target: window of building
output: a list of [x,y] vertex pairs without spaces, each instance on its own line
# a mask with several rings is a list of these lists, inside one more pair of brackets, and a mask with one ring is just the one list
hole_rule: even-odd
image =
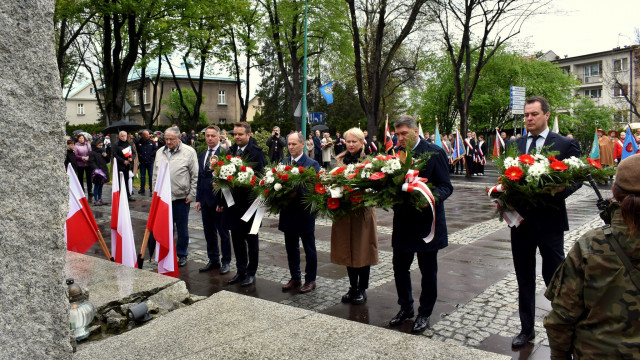
[[613,118],[614,122],[621,123],[628,123],[629,121],[629,112],[626,110],[619,110],[621,111],[616,111],[613,116]]
[[624,84],[619,84],[613,87],[614,97],[620,97],[625,96],[628,92],[628,85]]
[[602,67],[601,63],[595,63],[591,64],[588,64],[584,66],[584,83],[596,82],[601,80],[600,78],[602,71]]
[[147,98],[147,90],[145,87],[143,90],[143,100],[144,104],[148,104],[149,102]]
[[219,118],[219,123],[221,124],[225,124],[226,122],[226,118]]
[[134,101],[134,105],[136,106],[139,105],[139,101],[137,93],[137,90],[133,90],[132,93]]
[[602,94],[602,89],[598,88],[594,89],[588,89],[584,90],[584,95],[585,97],[596,98],[601,98]]
[[224,90],[219,90],[218,99],[218,104],[221,105],[226,105],[226,91]]
[[84,105],[82,103],[78,103],[77,106],[77,115],[84,115]]
[[561,70],[564,75],[569,75],[570,73],[570,67],[568,66],[564,66],[566,67],[561,67]]
[[614,72],[617,72],[624,71],[628,70],[628,59],[626,58],[623,58],[619,59],[614,59],[613,62],[613,68]]
[[262,106],[263,105],[262,100],[260,97],[258,100],[258,106]]
[[91,93],[89,94],[94,94],[95,92],[95,88],[94,87],[90,87],[89,91]]

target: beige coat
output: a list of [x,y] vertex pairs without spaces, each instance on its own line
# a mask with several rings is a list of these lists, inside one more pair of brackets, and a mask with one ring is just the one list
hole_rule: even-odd
[[[378,243],[376,213],[374,208],[365,208],[364,210],[352,213],[349,216],[333,222],[331,236],[331,262],[340,265],[358,268],[366,266],[375,265],[378,263]],[[346,152],[336,157],[338,161],[337,166],[343,166],[342,160]],[[364,150],[361,156],[364,157]]]

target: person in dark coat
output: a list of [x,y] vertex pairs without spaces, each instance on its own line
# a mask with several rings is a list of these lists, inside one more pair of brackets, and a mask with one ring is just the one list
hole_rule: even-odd
[[[109,170],[107,164],[108,158],[102,141],[99,140],[94,143],[91,153],[90,151],[88,163],[91,169],[92,177],[94,188],[93,194],[94,198],[94,205],[104,205],[102,198],[102,191],[104,183],[108,182],[109,178]],[[99,169],[102,173],[96,173],[96,169]]]
[[[515,209],[525,219],[519,226],[511,228],[511,245],[515,271],[518,284],[519,304],[519,312],[521,324],[521,332],[512,341],[512,347],[517,348],[524,346],[535,337],[534,326],[535,307],[536,249],[539,248],[542,259],[542,274],[546,285],[548,286],[553,274],[564,259],[564,232],[569,230],[565,199],[578,189],[581,185],[577,184],[565,189],[561,189],[554,195],[545,195],[548,206],[535,206],[528,204],[514,204]],[[550,114],[548,101],[542,97],[532,97],[525,100],[525,124],[527,131],[527,136],[518,138],[516,142],[518,150],[522,155],[538,151],[544,146],[550,146],[548,151],[557,151],[556,159],[561,160],[574,156],[580,157],[580,147],[576,141],[551,132],[548,127],[548,121]]]
[[127,196],[129,201],[134,201],[130,194],[131,194],[129,187],[128,181],[129,177],[129,171],[133,169],[134,157],[134,153],[131,144],[127,141],[128,135],[126,131],[119,131],[119,141],[115,145],[113,154],[116,159],[118,167],[118,172],[122,172],[124,177],[124,184],[120,183],[120,189],[125,188]]
[[336,133],[336,137],[334,143],[334,151],[335,155],[337,155],[341,153],[345,150],[345,146],[346,144],[345,140],[341,135],[341,134],[338,130]]
[[[208,146],[206,150],[202,151],[198,159],[199,168],[197,186],[195,210],[202,213],[202,219],[205,238],[207,245],[207,253],[209,260],[208,264],[198,270],[202,272],[220,268],[220,275],[226,274],[230,271],[231,251],[231,245],[229,231],[224,228],[222,222],[222,213],[217,210],[222,210],[218,203],[217,198],[213,193],[212,181],[213,175],[210,165],[210,161],[213,156],[220,158],[225,153],[224,149],[220,146],[219,135],[220,130],[218,126],[210,125],[205,130],[205,138]],[[220,247],[218,247],[218,233],[220,236]],[[222,252],[222,263],[220,263],[220,252]]]
[[68,140],[67,141],[67,151],[65,161],[64,160],[65,169],[65,171],[68,166],[70,163],[73,169],[77,174],[77,165],[76,158],[74,150],[75,144],[74,140],[70,139]]
[[[284,233],[288,262],[291,278],[287,284],[282,287],[283,292],[302,286],[298,292],[303,293],[310,292],[316,288],[317,258],[314,233],[315,229],[315,216],[311,215],[310,210],[302,204],[302,192],[298,192],[290,205],[280,210],[278,229]],[[303,154],[304,144],[304,138],[301,133],[289,134],[288,141],[289,156],[281,162],[294,167],[314,168],[317,173],[320,169],[320,165],[314,160]],[[303,285],[301,279],[299,241],[301,240],[304,249],[306,265],[305,270],[305,281]]]
[[321,134],[319,130],[316,130],[313,137],[314,149],[314,160],[318,162],[319,164],[322,163],[322,145],[321,141],[322,139]]
[[437,252],[448,245],[447,229],[445,216],[444,201],[453,193],[453,187],[450,181],[447,155],[443,149],[419,137],[415,120],[410,115],[402,115],[394,123],[395,132],[398,137],[398,147],[395,152],[405,151],[407,145],[415,142],[413,149],[413,156],[425,153],[432,154],[424,168],[420,171],[419,176],[423,178],[427,178],[429,183],[435,186],[433,193],[436,199],[435,208],[435,228],[432,240],[428,243],[424,241],[431,233],[431,228],[433,220],[432,209],[428,207],[418,210],[410,202],[407,194],[407,199],[402,203],[394,206],[393,227],[392,238],[394,275],[398,297],[398,303],[401,308],[397,315],[389,322],[391,326],[399,325],[406,320],[414,317],[412,290],[410,272],[410,268],[416,253],[420,270],[422,277],[418,313],[412,328],[412,332],[423,332],[428,325],[437,297]]
[[279,162],[283,159],[284,155],[284,149],[287,144],[283,136],[281,136],[280,129],[279,127],[275,126],[272,132],[272,136],[267,140],[265,145],[269,147],[268,154],[269,160],[272,162]]
[[135,144],[137,151],[139,163],[139,167],[141,184],[138,194],[144,194],[145,190],[146,174],[148,174],[150,197],[153,193],[153,188],[152,184],[155,155],[158,148],[156,144],[150,137],[149,130],[143,130],[141,136]]
[[[249,189],[235,189],[233,193],[235,205],[228,207],[226,202],[219,197],[220,203],[224,203],[223,218],[223,223],[227,229],[231,231],[232,242],[236,259],[237,274],[228,281],[229,285],[241,282],[241,286],[249,286],[255,283],[255,274],[257,270],[259,253],[258,236],[249,234],[253,217],[246,223],[241,218],[251,205]],[[234,123],[234,136],[235,144],[231,146],[228,153],[233,156],[241,156],[253,169],[257,173],[261,172],[266,164],[266,160],[263,150],[251,136],[251,125],[246,122]]]

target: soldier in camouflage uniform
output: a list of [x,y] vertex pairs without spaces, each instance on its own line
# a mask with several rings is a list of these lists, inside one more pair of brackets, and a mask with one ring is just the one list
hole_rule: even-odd
[[[572,354],[577,359],[640,359],[640,290],[631,280],[622,262],[606,238],[604,232],[601,228],[587,232],[573,247],[567,257],[555,273],[545,295],[551,301],[552,311],[545,317],[544,324],[548,335],[552,359],[570,359]],[[616,201],[610,207],[612,217],[611,230],[623,251],[637,269],[640,256],[640,155],[634,155],[621,162],[612,190]]]

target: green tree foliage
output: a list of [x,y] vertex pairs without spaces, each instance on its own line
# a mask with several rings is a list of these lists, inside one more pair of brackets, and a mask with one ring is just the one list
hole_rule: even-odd
[[[168,107],[165,113],[172,123],[178,124],[181,129],[188,128],[191,124],[191,115],[197,102],[196,95],[191,89],[183,89],[181,94],[176,91],[171,92],[169,98],[164,100],[163,101]],[[202,112],[199,115],[198,125],[196,130],[206,127],[209,123],[206,113]],[[191,109],[191,113],[187,113],[184,108]],[[204,104],[205,96],[202,94],[202,104]]]
[[610,129],[612,116],[615,110],[605,106],[597,106],[594,101],[586,97],[580,99],[580,102],[575,105],[573,109],[573,117],[567,116],[563,116],[559,121],[560,132],[566,134],[571,133],[579,143],[583,154],[589,154],[596,129],[601,128],[606,131]]

